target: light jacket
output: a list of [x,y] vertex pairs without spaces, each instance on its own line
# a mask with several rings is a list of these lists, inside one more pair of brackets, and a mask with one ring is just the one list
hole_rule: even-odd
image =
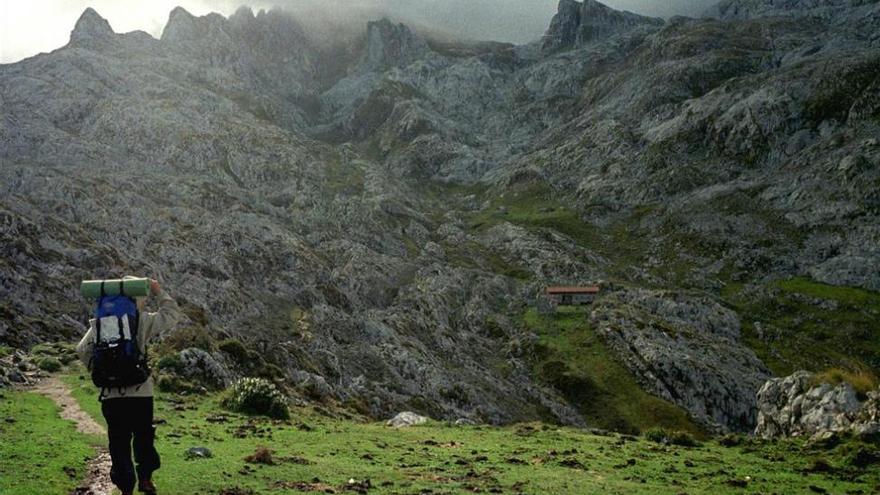
[[[176,302],[166,293],[161,288],[157,296],[159,303],[159,311],[154,313],[148,312],[139,312],[139,318],[137,336],[137,341],[141,354],[145,353],[147,344],[150,340],[167,332],[175,327],[180,318],[180,311]],[[153,380],[151,375],[144,383],[128,387],[106,389],[102,396],[102,400],[127,397],[153,397]],[[76,351],[81,361],[88,367],[92,356],[96,338],[95,320],[91,318],[89,328],[77,346]]]

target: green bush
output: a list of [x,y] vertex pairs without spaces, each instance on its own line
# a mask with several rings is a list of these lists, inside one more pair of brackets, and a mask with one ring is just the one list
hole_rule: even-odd
[[175,375],[162,373],[158,375],[156,382],[157,387],[160,391],[168,393],[188,393],[186,394],[200,393],[202,390],[194,384]]
[[656,428],[651,428],[642,433],[646,440],[651,441],[657,443],[668,443],[669,439],[669,434],[664,428],[654,427]]
[[670,442],[674,445],[682,446],[687,447],[696,447],[700,445],[700,444],[690,433],[681,431],[675,431],[672,436]]
[[36,360],[36,365],[42,370],[50,373],[59,371],[62,367],[62,363],[56,358],[52,357],[43,357]]
[[235,360],[239,364],[245,364],[248,360],[248,351],[242,343],[236,339],[227,339],[220,342],[218,345],[219,350],[227,354]]
[[698,441],[689,433],[681,431],[670,431],[659,427],[655,427],[644,432],[643,436],[649,441],[664,444],[670,444],[688,447],[695,447],[700,445]]
[[279,419],[289,419],[290,415],[286,400],[282,393],[269,381],[259,378],[244,378],[234,383],[223,400],[222,405],[231,410],[248,414],[263,415]]
[[65,366],[78,359],[77,355],[76,354],[66,353],[68,354],[63,354],[58,357],[59,361]]
[[744,440],[743,436],[739,434],[728,433],[720,438],[718,440],[719,445],[726,447],[734,447],[738,446],[742,444]]
[[51,344],[37,344],[31,348],[30,353],[35,356],[55,356],[58,354],[58,350]]
[[183,327],[176,331],[171,333],[164,339],[163,344],[175,351],[181,351],[188,348],[196,348],[204,350],[209,353],[214,351],[214,342],[212,337],[204,327],[195,326]]
[[175,353],[174,354],[166,355],[162,357],[157,361],[156,366],[157,370],[164,370],[177,371],[182,368],[182,362],[180,358],[179,354]]

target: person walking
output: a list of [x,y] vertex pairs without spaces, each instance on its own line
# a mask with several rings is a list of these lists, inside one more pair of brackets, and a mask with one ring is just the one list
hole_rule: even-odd
[[[149,495],[157,494],[157,490],[152,480],[152,475],[160,466],[160,457],[154,445],[155,433],[153,425],[153,378],[147,374],[146,380],[134,385],[102,389],[100,397],[102,412],[107,424],[110,456],[112,463],[110,478],[124,495],[132,495],[136,484],[139,491]],[[178,305],[161,287],[155,279],[150,279],[150,293],[158,300],[159,312],[146,312],[146,297],[133,298],[137,307],[136,344],[141,356],[146,357],[147,343],[152,339],[173,329],[181,317]],[[92,371],[94,353],[98,335],[102,338],[100,321],[91,318],[88,330],[76,348],[80,359]],[[132,461],[132,444],[136,466]],[[125,276],[125,280],[135,278]]]

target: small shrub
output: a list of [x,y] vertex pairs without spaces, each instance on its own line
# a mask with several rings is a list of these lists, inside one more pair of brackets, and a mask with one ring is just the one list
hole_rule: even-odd
[[719,445],[726,447],[733,447],[741,445],[743,442],[743,435],[729,433],[721,437],[718,441]]
[[188,348],[198,348],[210,353],[214,350],[214,342],[211,336],[204,327],[196,326],[192,327],[185,327],[171,333],[164,339],[163,343],[175,351],[181,351]]
[[159,374],[156,381],[156,385],[160,391],[168,393],[173,393],[177,394],[184,393],[190,394],[195,393],[200,393],[201,389],[192,383],[175,375],[167,374]]
[[176,372],[182,369],[183,364],[178,353],[168,355],[164,356],[159,359],[156,364],[156,368],[159,370],[168,370]]
[[671,431],[658,427],[654,427],[645,431],[643,435],[648,441],[664,444],[669,444],[687,447],[698,447],[700,444],[690,433],[682,431]]
[[249,463],[268,465],[274,465],[275,463],[272,455],[273,451],[265,447],[258,447],[254,454],[245,457],[244,460]]
[[642,434],[646,440],[657,443],[669,443],[670,434],[663,428],[655,427],[647,430]]
[[670,441],[674,445],[689,447],[698,447],[700,444],[690,433],[681,431],[674,432]]
[[0,345],[0,358],[2,358],[11,355],[13,351],[12,348],[8,347],[9,346]]
[[880,449],[862,445],[860,445],[853,450],[846,458],[846,462],[851,466],[863,469],[873,465],[880,464]]
[[248,351],[242,343],[236,339],[227,339],[222,341],[218,345],[218,349],[227,354],[239,364],[243,364],[247,362],[248,358]]
[[282,379],[285,375],[283,370],[278,366],[270,363],[266,363],[258,372],[257,375],[260,377],[265,378],[270,380],[277,379]]
[[264,415],[279,419],[289,419],[290,415],[286,400],[280,391],[269,381],[259,378],[243,378],[232,385],[221,405],[231,410],[248,414]]
[[809,464],[804,471],[810,473],[829,473],[834,471],[833,467],[826,459],[822,458],[814,458]]
[[66,366],[79,358],[74,354],[63,354],[58,357],[58,358],[61,363]]
[[36,360],[36,365],[42,370],[50,373],[59,371],[62,367],[62,363],[56,358],[52,357],[43,357]]
[[850,371],[839,368],[830,368],[813,375],[810,382],[811,386],[817,386],[824,383],[835,385],[842,383],[846,383],[850,384],[859,396],[863,399],[869,391],[876,389],[880,385],[880,381],[872,371],[865,369],[860,369],[856,371]]
[[49,344],[38,344],[31,348],[30,353],[35,356],[55,356],[58,354],[58,350],[53,345]]

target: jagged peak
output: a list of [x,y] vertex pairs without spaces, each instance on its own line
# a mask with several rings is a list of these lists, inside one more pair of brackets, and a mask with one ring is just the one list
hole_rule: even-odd
[[404,67],[429,50],[427,42],[420,36],[412,31],[409,27],[401,23],[395,23],[386,17],[376,21],[369,21],[367,27],[367,50],[364,64],[371,68],[392,67]]
[[169,15],[169,22],[178,19],[195,19],[195,16],[181,6],[177,6],[173,9],[172,9]]
[[589,42],[606,38],[613,35],[628,31],[639,25],[652,25],[659,26],[665,22],[661,19],[648,17],[625,11],[616,10],[596,0],[584,0],[580,2],[573,0],[560,0],[557,13],[554,17],[542,43],[542,50],[547,51],[554,51],[584,44]]
[[253,9],[248,6],[240,6],[230,18],[235,17],[254,19],[255,15]]
[[83,12],[76,23],[70,37],[70,42],[75,43],[86,42],[92,40],[98,40],[112,36],[114,32],[108,21],[100,15],[92,8],[88,7]]
[[219,14],[215,13],[208,14],[204,16],[195,16],[182,7],[178,6],[173,9],[170,13],[168,22],[163,31],[161,38],[162,42],[181,43],[187,43],[204,41],[206,37],[210,37],[223,29],[223,24],[227,22],[226,18]]

